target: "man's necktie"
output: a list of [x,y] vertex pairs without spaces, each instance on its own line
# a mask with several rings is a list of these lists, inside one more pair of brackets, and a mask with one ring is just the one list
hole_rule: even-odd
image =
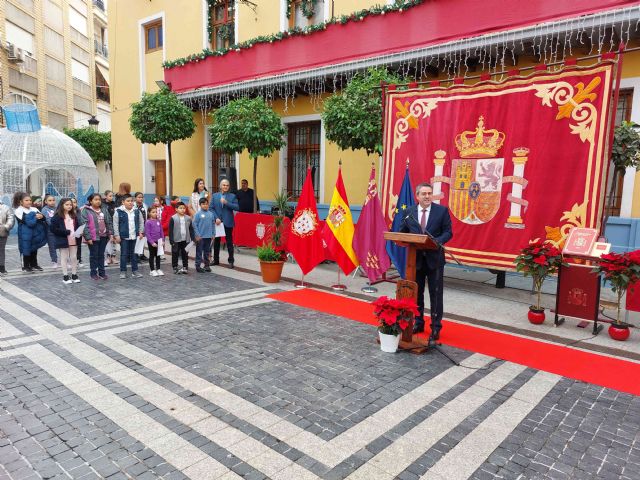
[[427,210],[426,209],[422,209],[422,214],[420,222],[420,224],[422,232],[425,232],[427,220],[426,215]]

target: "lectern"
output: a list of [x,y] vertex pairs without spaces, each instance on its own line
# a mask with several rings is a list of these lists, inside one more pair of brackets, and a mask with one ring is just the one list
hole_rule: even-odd
[[[412,298],[417,302],[416,263],[416,255],[418,250],[437,250],[440,246],[428,235],[394,232],[385,232],[384,235],[385,240],[390,240],[400,246],[407,247],[407,252],[405,276],[405,280],[398,280],[396,288],[396,299]],[[399,345],[399,349],[403,349],[408,350],[412,353],[420,354],[426,352],[428,342],[419,338],[414,341],[412,332],[414,323],[414,318],[409,323],[408,327],[403,331]]]

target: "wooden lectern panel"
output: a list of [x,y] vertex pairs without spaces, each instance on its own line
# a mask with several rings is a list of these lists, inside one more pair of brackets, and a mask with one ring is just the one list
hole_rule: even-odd
[[426,250],[434,250],[440,247],[434,242],[430,236],[426,235],[408,233],[394,232],[384,232],[384,236],[385,240],[390,240],[402,246],[411,246],[417,249]]

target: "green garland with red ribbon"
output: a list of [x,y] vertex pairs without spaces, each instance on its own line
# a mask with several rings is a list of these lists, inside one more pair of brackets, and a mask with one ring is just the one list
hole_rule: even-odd
[[[405,10],[422,4],[426,0],[397,0],[394,4],[379,6],[377,5],[368,9],[364,9],[353,13],[332,18],[322,23],[305,27],[295,27],[288,30],[268,35],[259,36],[224,48],[214,50],[207,48],[198,53],[194,53],[189,56],[163,62],[163,68],[168,69],[202,61],[211,56],[223,56],[232,51],[238,52],[252,47],[257,44],[278,42],[293,36],[309,35],[326,29],[330,25],[362,21],[369,16],[383,15],[394,12],[401,12]],[[211,15],[213,8],[220,0],[208,0],[209,15],[207,28],[210,42],[212,41],[213,29]],[[287,16],[289,16],[290,1],[287,2],[288,7]]]

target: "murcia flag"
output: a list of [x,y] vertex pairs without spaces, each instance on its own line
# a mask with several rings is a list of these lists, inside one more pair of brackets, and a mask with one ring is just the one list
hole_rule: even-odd
[[299,265],[304,276],[314,268],[314,267],[324,260],[325,257],[316,204],[312,182],[311,170],[308,166],[306,178],[303,185],[302,192],[300,197],[292,220],[290,226],[290,234],[288,238],[287,247]]
[[359,264],[357,257],[352,247],[354,232],[354,226],[341,173],[341,168],[339,168],[338,175],[325,225],[322,232],[323,237],[329,250],[344,273],[348,274],[354,270]]
[[365,201],[359,218],[354,237],[353,245],[361,266],[364,270],[370,282],[377,280],[387,271],[391,263],[385,247],[384,233],[386,229],[385,220],[381,208],[375,176],[375,168],[372,168]]

